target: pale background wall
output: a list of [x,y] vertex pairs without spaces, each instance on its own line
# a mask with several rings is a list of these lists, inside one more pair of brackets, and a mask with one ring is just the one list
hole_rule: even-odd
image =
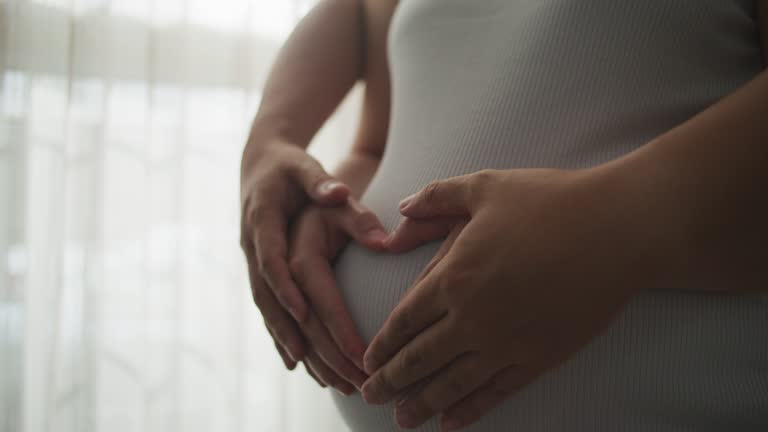
[[[327,391],[321,391],[301,372],[286,373],[249,297],[244,262],[238,246],[238,160],[269,64],[282,40],[314,1],[289,0],[0,0],[0,309],[0,432],[289,431],[344,431]],[[356,93],[315,141],[312,150],[328,167],[334,164],[350,143],[360,99]]]

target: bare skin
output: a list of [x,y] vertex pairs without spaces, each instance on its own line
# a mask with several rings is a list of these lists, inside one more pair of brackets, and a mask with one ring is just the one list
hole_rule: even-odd
[[[766,207],[759,198],[766,183],[765,125],[768,80],[764,73],[745,88],[635,152],[610,163],[585,171],[532,170],[486,171],[433,184],[403,207],[404,223],[388,241],[366,235],[379,222],[353,199],[363,193],[383,153],[389,114],[389,79],[383,44],[396,1],[364,1],[363,16],[356,1],[326,0],[298,27],[274,68],[243,159],[244,197],[244,246],[251,270],[254,297],[289,369],[301,358],[321,385],[329,384],[348,394],[368,374],[364,395],[372,401],[388,401],[398,389],[446,364],[456,362],[420,394],[398,408],[398,417],[406,427],[418,424],[442,411],[445,430],[470,424],[549,368],[561,363],[610,324],[641,287],[661,286],[685,289],[763,289],[767,284],[762,266],[767,256],[756,246],[765,244]],[[406,298],[400,303],[361,360],[364,347],[335,288],[328,263],[350,238],[372,248],[398,253],[445,236],[444,246]],[[344,182],[322,193],[314,187],[329,178],[302,150],[357,78],[367,81],[361,126],[352,152],[335,176]],[[580,223],[549,241],[542,221],[555,218],[562,223],[563,214],[580,221],[604,221],[599,227]],[[589,291],[597,314],[580,315],[577,300],[561,291],[563,286]],[[283,245],[268,266],[256,251],[268,244]],[[493,286],[537,287],[558,300],[546,303],[542,295],[521,288],[500,293]],[[531,274],[510,261],[554,268],[551,275]],[[532,254],[520,255],[498,243],[502,237],[505,244],[536,244]],[[271,218],[251,218],[250,201],[272,209]],[[476,331],[457,338],[443,339],[459,321]],[[515,352],[502,352],[494,340],[517,340]],[[449,271],[457,261],[481,270],[459,274]],[[759,2],[763,30],[768,28],[767,2]],[[536,343],[544,338],[560,341],[555,351]],[[421,315],[443,318],[429,325],[412,318]],[[505,258],[503,265],[478,258],[492,255]],[[473,286],[473,297],[450,287]],[[515,224],[498,216],[506,212],[517,215]],[[498,207],[503,202],[516,202],[514,210]],[[563,315],[580,324],[564,327]],[[253,185],[274,184],[266,193]],[[616,270],[606,275],[594,263]],[[764,47],[768,47],[768,31],[761,32]],[[257,232],[270,232],[272,237],[258,237]],[[500,326],[511,333],[497,334]],[[471,351],[475,357],[459,355]]]
[[[768,204],[764,198],[768,180],[768,69],[739,90],[684,123],[624,157],[590,169],[575,171],[541,169],[486,171],[436,182],[400,204],[404,219],[387,243],[388,250],[403,251],[446,236],[443,246],[373,340],[365,355],[366,370],[371,376],[362,389],[365,399],[373,404],[391,401],[407,386],[435,373],[428,386],[396,408],[396,417],[401,427],[414,428],[441,412],[443,431],[467,426],[549,370],[563,363],[608,327],[637,293],[649,287],[721,292],[768,292],[768,251]],[[762,1],[761,27],[768,30],[768,6]]]
[[[303,359],[309,374],[322,386],[330,385],[348,395],[365,380],[362,359],[365,347],[353,325],[330,272],[329,260],[351,239],[374,250],[381,249],[386,234],[374,214],[357,202],[377,168],[384,148],[389,118],[389,78],[385,52],[385,39],[396,1],[323,0],[305,17],[282,48],[264,89],[262,101],[243,154],[241,176],[242,223],[241,244],[248,263],[252,294],[286,367],[291,370]],[[365,81],[363,109],[357,134],[350,153],[332,177],[305,150],[314,135],[358,80]]]

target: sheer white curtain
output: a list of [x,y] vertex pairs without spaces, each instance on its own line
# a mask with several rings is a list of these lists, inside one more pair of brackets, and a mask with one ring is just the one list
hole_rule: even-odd
[[[268,67],[280,43],[315,0],[0,0],[0,341],[0,430],[10,432],[173,431],[344,431],[327,392],[318,390],[302,371],[285,373],[248,293],[244,262],[238,246],[238,175],[240,154]],[[353,97],[313,143],[314,154],[331,166],[349,144],[359,101]]]

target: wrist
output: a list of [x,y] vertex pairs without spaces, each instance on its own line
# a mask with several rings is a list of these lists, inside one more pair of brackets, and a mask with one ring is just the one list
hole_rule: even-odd
[[638,152],[585,171],[585,178],[601,201],[602,215],[609,230],[608,234],[618,241],[613,244],[629,281],[635,281],[644,289],[674,286],[675,271],[680,268],[681,257],[685,256],[684,209],[680,200],[675,200],[676,173],[663,164],[654,161],[652,156],[646,152]]
[[259,142],[278,141],[297,146],[303,149],[307,148],[315,132],[297,127],[297,121],[275,113],[270,113],[264,110],[260,110],[255,116],[250,128],[248,141],[248,145],[258,145]]
[[305,151],[306,147],[290,139],[279,127],[275,127],[273,123],[265,122],[257,117],[251,128],[245,145],[243,149],[241,164],[241,181],[245,178],[252,172],[254,167],[268,154],[289,146]]
[[351,195],[356,199],[360,199],[377,170],[381,160],[379,156],[364,152],[355,151],[353,150],[341,161],[333,173],[334,177],[348,185],[351,189]]

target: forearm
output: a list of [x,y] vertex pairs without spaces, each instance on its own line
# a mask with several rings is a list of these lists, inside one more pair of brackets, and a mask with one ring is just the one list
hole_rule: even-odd
[[[278,135],[282,140],[306,148],[312,138],[363,73],[365,39],[362,8],[358,0],[326,0],[319,3],[298,25],[280,51],[267,79],[263,92],[261,103],[253,124],[251,135],[262,137]],[[248,147],[252,147],[270,140],[264,139],[249,139]]]
[[351,188],[351,195],[357,199],[361,197],[367,188],[368,184],[378,168],[380,161],[380,157],[376,155],[357,151],[352,151],[338,166],[333,175]]
[[654,284],[661,288],[704,290],[768,290],[768,114],[768,72],[764,72],[747,85],[691,119],[627,156],[599,168],[615,184],[628,210],[622,217],[635,233],[633,246],[647,255],[642,259],[654,270]]

